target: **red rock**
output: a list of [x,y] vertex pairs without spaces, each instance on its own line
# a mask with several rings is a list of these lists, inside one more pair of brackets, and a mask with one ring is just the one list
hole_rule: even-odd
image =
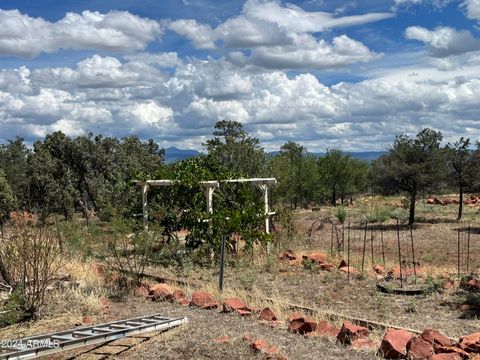
[[455,353],[461,356],[462,358],[467,359],[469,358],[469,354],[456,346],[443,346],[436,349],[435,350],[436,353]]
[[155,285],[150,288],[150,294],[153,295],[153,300],[158,301],[169,301],[173,300],[173,293],[169,286],[165,284],[161,283]]
[[229,336],[222,336],[224,337],[219,337],[213,340],[214,343],[219,344],[229,343],[230,341],[230,340]]
[[478,332],[460,338],[460,340],[458,346],[463,350],[469,353],[480,353],[480,332]]
[[175,290],[173,293],[173,297],[174,301],[178,303],[183,306],[187,306],[191,303],[190,302],[184,292],[180,290]]
[[385,270],[383,266],[376,264],[378,265],[375,265],[373,269],[375,273],[379,275],[383,275],[385,274]]
[[428,198],[427,200],[427,204],[431,205],[435,204],[435,200],[432,198]]
[[280,257],[280,260],[295,260],[297,259],[297,255],[291,250],[285,250]]
[[223,311],[226,312],[231,312],[239,310],[244,310],[248,309],[246,304],[243,300],[236,298],[229,298],[224,301],[223,306]]
[[471,291],[479,291],[480,289],[480,281],[474,278],[473,278],[469,280],[468,279],[467,285],[467,289]]
[[277,318],[274,312],[268,307],[266,308],[264,308],[260,313],[259,317],[261,320],[270,321],[276,321],[277,319]]
[[391,328],[387,328],[387,332],[382,341],[380,347],[379,352],[384,358],[389,359],[400,359],[405,357],[407,352],[406,345],[414,335],[414,334],[405,330],[399,330]]
[[266,350],[269,349],[269,344],[263,339],[256,339],[251,343],[251,347],[253,350],[261,352]]
[[355,268],[351,267],[343,267],[339,269],[339,271],[345,273],[346,275],[349,271],[350,275],[355,276],[359,274],[359,273]]
[[316,252],[309,255],[304,255],[303,257],[304,259],[308,259],[318,264],[320,264],[326,261],[326,255],[320,252]]
[[357,349],[374,349],[378,348],[378,343],[373,340],[365,338],[361,339],[357,339],[353,340],[351,344],[352,348]]
[[330,324],[328,321],[324,320],[317,324],[316,333],[317,336],[326,336],[337,337],[340,332],[340,329]]
[[237,308],[236,313],[239,314],[241,316],[248,316],[252,314],[252,312],[248,310],[238,309]]
[[139,287],[135,288],[134,294],[135,296],[144,297],[148,296],[150,294],[148,289],[143,286],[137,286]]
[[344,321],[340,331],[337,337],[339,342],[345,345],[350,345],[353,340],[358,339],[363,339],[368,337],[370,332],[366,327],[359,326],[355,325],[348,321]]
[[84,316],[82,319],[82,324],[87,325],[92,325],[93,323],[93,322],[92,318],[88,316]]
[[339,266],[338,267],[339,269],[343,267],[348,267],[348,264],[343,258],[340,262]]
[[220,305],[219,304],[215,298],[209,293],[207,292],[197,291],[192,294],[192,300],[190,304],[204,309],[211,309],[216,308]]
[[298,333],[303,335],[308,333],[310,332],[314,332],[316,329],[317,324],[313,320],[306,318],[303,314],[297,313],[293,314],[289,316],[288,330],[291,332]]
[[450,339],[448,338],[444,335],[437,331],[429,329],[425,329],[420,336],[422,339],[432,344],[434,348],[435,352],[439,347],[446,346],[450,346],[454,345],[454,342]]
[[279,349],[275,346],[271,346],[263,339],[257,339],[251,343],[250,347],[255,351],[260,352],[266,355],[267,359],[285,359],[284,355],[279,354]]
[[432,343],[418,336],[413,336],[407,344],[407,358],[411,360],[421,360],[426,359],[431,356],[434,355],[434,351]]
[[441,354],[436,354],[428,358],[428,360],[459,360],[463,359],[457,354],[453,353],[445,353]]
[[336,267],[333,264],[325,263],[320,263],[320,268],[321,270],[330,272]]

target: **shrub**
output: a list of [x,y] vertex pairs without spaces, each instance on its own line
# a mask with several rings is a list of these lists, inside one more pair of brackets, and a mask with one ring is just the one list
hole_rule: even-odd
[[0,260],[4,273],[1,275],[4,282],[8,284],[13,290],[14,296],[13,301],[18,304],[16,309],[23,314],[22,318],[27,318],[36,319],[45,304],[45,299],[48,287],[54,282],[55,276],[64,265],[64,261],[62,258],[59,243],[52,231],[46,228],[31,228],[25,227],[12,228],[12,235],[7,242],[5,240],[0,248]]

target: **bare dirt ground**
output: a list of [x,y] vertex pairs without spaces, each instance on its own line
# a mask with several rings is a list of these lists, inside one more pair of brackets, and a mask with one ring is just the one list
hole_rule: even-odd
[[[336,344],[334,340],[326,338],[315,338],[307,339],[300,335],[289,333],[284,325],[280,325],[276,328],[261,324],[253,317],[241,317],[237,315],[222,313],[218,310],[205,310],[192,307],[183,307],[165,302],[155,302],[133,297],[121,303],[111,303],[110,312],[106,315],[95,318],[95,323],[125,318],[159,313],[169,317],[188,317],[188,323],[162,333],[156,332],[138,335],[114,341],[104,346],[86,347],[45,357],[51,359],[75,359],[79,360],[112,358],[119,359],[250,359],[265,359],[265,355],[253,351],[250,347],[250,343],[244,340],[244,335],[249,334],[254,339],[262,338],[272,346],[276,346],[283,355],[290,359],[342,359],[363,360],[377,358],[373,350],[355,350]],[[229,341],[225,343],[216,343],[215,339],[228,336]]]

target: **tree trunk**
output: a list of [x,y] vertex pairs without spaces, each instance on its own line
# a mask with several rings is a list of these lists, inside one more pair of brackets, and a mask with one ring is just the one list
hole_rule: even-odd
[[410,200],[409,217],[409,225],[412,225],[415,221],[415,207],[416,195],[416,191],[412,191],[411,194]]
[[334,184],[332,191],[332,206],[334,206],[335,208],[336,204],[336,187]]
[[461,220],[462,216],[463,208],[463,188],[461,185],[459,189],[460,193],[459,200],[458,215],[457,220]]

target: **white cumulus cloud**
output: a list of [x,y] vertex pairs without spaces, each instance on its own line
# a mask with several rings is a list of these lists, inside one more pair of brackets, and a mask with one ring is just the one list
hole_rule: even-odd
[[84,11],[80,14],[76,13],[67,13],[65,17],[56,22],[50,22],[41,18],[35,18],[21,13],[17,10],[0,10],[0,56],[12,56],[28,58],[33,58],[42,52],[51,53],[61,49],[89,49],[122,52],[128,52],[143,49],[151,42],[161,35],[163,29],[157,21],[140,17],[124,11],[111,11],[105,14],[97,12]]

